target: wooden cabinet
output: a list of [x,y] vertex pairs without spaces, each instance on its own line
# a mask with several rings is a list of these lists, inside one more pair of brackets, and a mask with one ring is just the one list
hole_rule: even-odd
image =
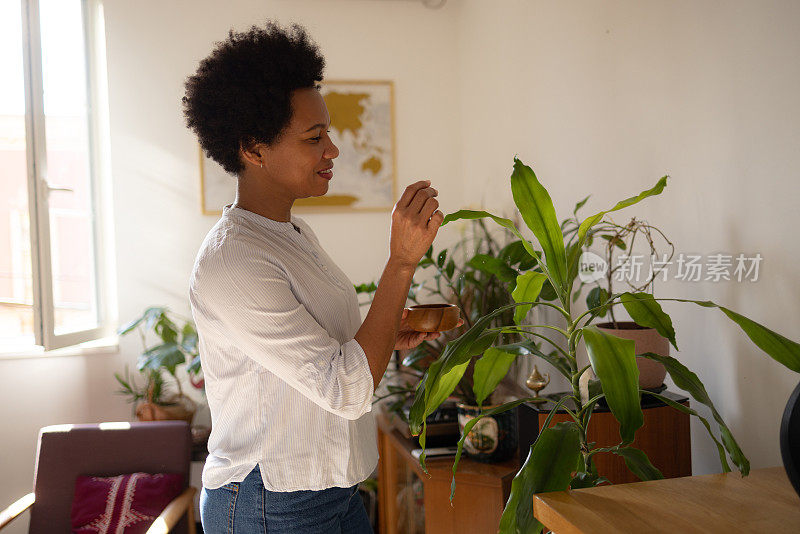
[[[426,460],[429,474],[425,474],[410,452],[418,446],[414,441],[405,438],[394,428],[385,414],[377,412],[379,457],[379,534],[401,534],[496,533],[510,490],[511,482],[521,465],[520,454],[505,463],[487,464],[474,461],[463,455],[456,476],[456,492],[452,507],[449,501],[453,461],[452,457]],[[668,478],[691,475],[689,416],[658,402],[643,404],[644,425],[637,433],[633,446],[646,452],[655,466]],[[620,443],[619,425],[608,410],[599,407],[591,418],[588,439],[601,447]],[[519,413],[521,450],[527,451],[538,433],[548,413],[547,406],[524,405]],[[639,480],[627,470],[622,459],[612,454],[600,454],[595,457],[599,473],[615,483],[633,482]],[[664,392],[672,400],[688,405],[687,398]],[[565,413],[555,415],[553,423],[566,420],[569,416]]]
[[[691,476],[690,416],[664,404],[650,396],[644,395],[642,406],[645,424],[636,432],[636,440],[630,445],[645,452],[655,467],[659,469],[666,478]],[[520,442],[520,457],[526,458],[530,446],[535,440],[553,404],[548,403],[543,405],[524,404],[518,411]],[[619,425],[608,408],[597,406],[590,421],[587,436],[588,441],[596,443],[596,447],[608,447],[620,443]],[[615,484],[638,482],[638,478],[626,468],[623,458],[610,453],[601,453],[594,457],[599,474],[605,477]],[[663,392],[662,395],[675,402],[688,406],[688,398],[669,392]],[[573,420],[563,409],[553,417],[551,426],[559,422]]]
[[511,482],[520,466],[517,457],[499,464],[484,464],[462,456],[456,476],[456,492],[452,507],[449,501],[452,473],[453,458],[430,459],[425,462],[430,475],[425,474],[411,453],[416,446],[412,440],[404,438],[390,423],[384,414],[378,413],[376,417],[378,424],[378,443],[380,456],[378,497],[379,507],[379,533],[384,534],[417,534],[423,531],[431,534],[496,532],[502,512],[509,494]]

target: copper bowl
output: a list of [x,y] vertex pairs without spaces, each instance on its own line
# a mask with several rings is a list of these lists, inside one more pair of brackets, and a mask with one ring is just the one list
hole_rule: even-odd
[[460,317],[460,310],[456,305],[450,304],[424,304],[412,306],[408,309],[408,313],[406,320],[411,328],[419,332],[442,332],[456,327]]

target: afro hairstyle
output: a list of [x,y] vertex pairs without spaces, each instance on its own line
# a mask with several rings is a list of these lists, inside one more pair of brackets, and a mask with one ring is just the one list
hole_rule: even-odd
[[218,43],[210,55],[201,61],[196,73],[188,78],[185,84],[185,95],[182,99],[187,126],[195,132],[206,155],[221,165],[227,173],[237,175],[245,169],[239,155],[240,146],[248,147],[256,143],[273,144],[292,118],[291,95],[295,89],[317,87],[322,78],[325,62],[317,46],[310,38],[303,27],[296,24],[287,29],[269,20],[264,28],[254,26],[246,32],[230,31],[227,40]]

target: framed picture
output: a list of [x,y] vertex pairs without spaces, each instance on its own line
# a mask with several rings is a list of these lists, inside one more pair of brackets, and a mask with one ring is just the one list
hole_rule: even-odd
[[[334,176],[326,196],[298,199],[294,204],[296,212],[347,211],[390,211],[396,200],[396,170],[394,88],[392,81],[337,81],[323,81],[321,91],[331,118],[330,136],[341,152],[334,162]],[[200,168],[202,212],[206,215],[220,215],[223,207],[235,199],[236,179],[200,151]]]

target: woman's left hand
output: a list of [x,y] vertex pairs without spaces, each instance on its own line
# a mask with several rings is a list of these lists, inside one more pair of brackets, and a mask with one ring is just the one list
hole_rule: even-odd
[[[416,347],[424,341],[429,341],[437,339],[442,334],[439,332],[419,332],[411,328],[407,322],[406,318],[408,314],[408,310],[404,309],[401,317],[401,321],[395,343],[394,350],[408,350]],[[460,318],[456,327],[460,326],[465,322]]]

